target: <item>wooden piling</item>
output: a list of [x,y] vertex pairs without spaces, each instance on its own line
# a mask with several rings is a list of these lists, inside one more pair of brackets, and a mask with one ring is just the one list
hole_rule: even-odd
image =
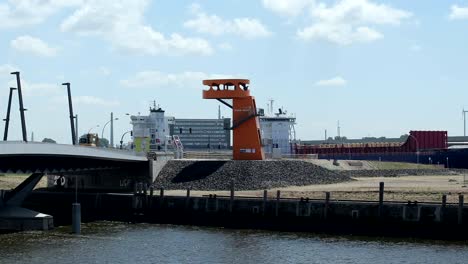
[[280,190],[277,190],[276,202],[275,207],[275,215],[277,216],[279,215],[279,211],[280,197],[281,193]]
[[460,194],[459,196],[458,213],[458,223],[460,226],[463,222],[463,214],[464,200],[464,196]]
[[187,188],[186,193],[185,205],[185,209],[188,210],[190,201],[190,188]]
[[325,220],[326,219],[328,218],[329,205],[330,201],[330,192],[326,192],[325,195],[325,202],[323,214]]
[[234,186],[234,181],[232,178],[230,185],[230,197],[229,212],[232,213],[233,209],[234,199],[235,191],[234,193],[235,184]]
[[380,182],[379,185],[379,203],[378,212],[378,216],[381,217],[383,216],[383,208],[384,192],[384,182]]
[[267,190],[264,190],[263,192],[263,196],[262,211],[262,215],[265,215],[266,211],[267,195]]

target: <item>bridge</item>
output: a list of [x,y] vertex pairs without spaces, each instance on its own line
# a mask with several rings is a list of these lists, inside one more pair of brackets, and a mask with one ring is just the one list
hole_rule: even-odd
[[19,173],[23,174],[34,173],[63,173],[86,172],[99,170],[122,169],[135,169],[144,167],[148,160],[146,156],[138,156],[131,152],[123,150],[99,148],[73,145],[31,142],[4,141],[0,143],[0,173]]
[[0,173],[6,173],[29,174],[21,184],[10,192],[0,192],[0,229],[16,230],[31,229],[47,229],[53,226],[52,217],[29,210],[21,207],[24,200],[31,192],[44,175],[48,175],[48,182],[53,181],[60,189],[71,188],[78,190],[91,189],[107,189],[127,191],[132,190],[135,183],[140,182],[147,183],[152,180],[154,164],[145,156],[139,156],[129,151],[72,145],[32,142],[2,141],[0,145]]

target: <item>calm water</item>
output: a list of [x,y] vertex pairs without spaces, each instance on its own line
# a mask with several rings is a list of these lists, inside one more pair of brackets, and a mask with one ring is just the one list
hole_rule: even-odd
[[160,263],[330,263],[468,263],[468,243],[448,243],[433,241],[417,241],[383,240],[363,238],[319,236],[311,234],[274,232],[243,230],[228,230],[216,228],[183,227],[179,226],[100,222],[83,225],[83,236],[69,235],[70,227],[62,227],[50,232],[28,232],[0,235],[0,263]]

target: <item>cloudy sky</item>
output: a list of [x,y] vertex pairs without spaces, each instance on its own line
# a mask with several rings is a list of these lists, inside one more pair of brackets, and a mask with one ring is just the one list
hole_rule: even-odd
[[[75,111],[79,116],[80,135],[97,125],[103,126],[112,111],[119,119],[115,124],[115,142],[119,141],[122,133],[130,129],[129,118],[125,114],[147,113],[151,101],[155,100],[171,115],[181,118],[216,118],[218,103],[201,99],[203,79],[225,77],[248,78],[258,106],[266,108],[269,99],[275,99],[275,105],[297,115],[297,136],[302,139],[320,139],[326,128],[330,136],[336,135],[336,122],[340,120],[343,135],[353,138],[367,136],[398,136],[412,130],[448,130],[450,135],[461,135],[463,131],[461,111],[468,106],[468,1],[405,0],[387,1],[355,0],[287,0],[161,1],[139,0],[0,0],[0,116],[4,119],[9,88],[16,85],[10,71],[21,70],[28,133],[34,132],[36,141],[48,136],[62,143],[70,143],[70,132],[65,88],[59,84],[71,81]],[[11,139],[21,139],[18,104],[15,99],[11,120]],[[229,111],[223,107],[223,115],[230,116]]]

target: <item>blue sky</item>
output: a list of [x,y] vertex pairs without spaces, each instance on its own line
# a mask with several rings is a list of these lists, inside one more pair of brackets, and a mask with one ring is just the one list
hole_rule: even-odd
[[[28,134],[34,131],[36,141],[48,136],[62,143],[70,143],[70,136],[66,95],[62,82],[71,82],[75,111],[79,116],[80,135],[97,125],[103,126],[112,111],[119,119],[115,124],[115,142],[131,127],[127,114],[147,113],[151,101],[155,100],[171,115],[181,118],[216,118],[218,102],[201,99],[203,79],[224,77],[247,78],[251,80],[251,89],[259,107],[265,108],[269,99],[274,99],[277,107],[282,106],[297,117],[297,134],[300,139],[321,139],[326,128],[330,137],[336,135],[336,121],[340,120],[343,135],[353,139],[368,136],[396,137],[411,130],[448,130],[449,135],[461,135],[463,131],[461,110],[468,107],[468,52],[468,1],[402,1],[341,0],[337,1],[314,0],[199,1],[100,0],[0,0],[0,88],[0,116],[4,119],[9,88],[15,84],[9,72],[16,69],[21,71],[24,89]],[[17,100],[13,100],[10,139],[21,139]],[[228,109],[222,107],[224,116],[230,116]]]

